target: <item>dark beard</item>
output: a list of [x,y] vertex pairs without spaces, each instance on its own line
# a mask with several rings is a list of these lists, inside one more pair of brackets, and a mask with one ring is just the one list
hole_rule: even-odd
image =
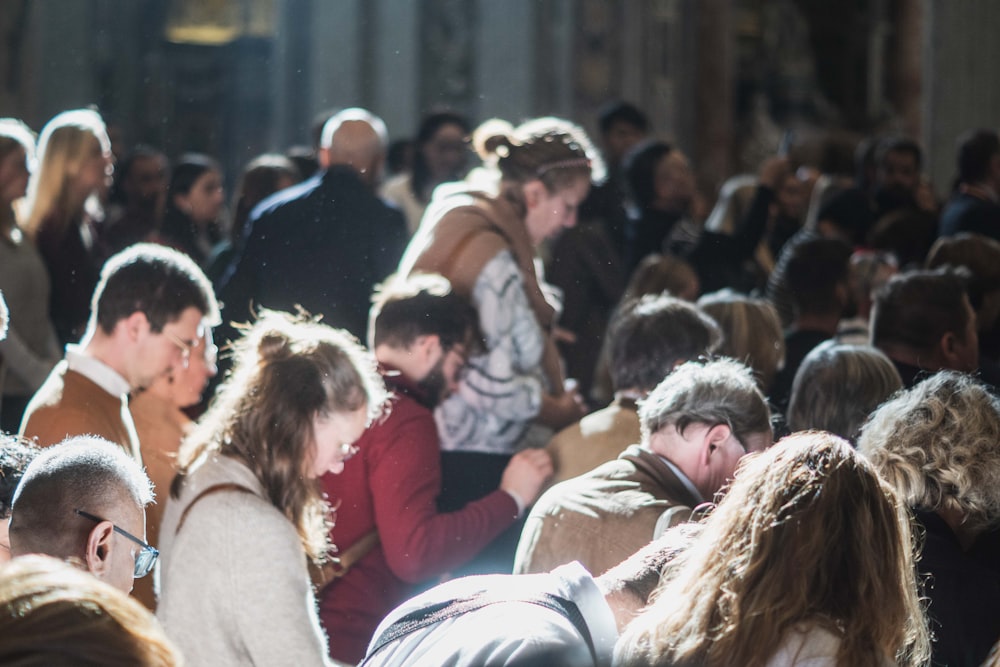
[[442,358],[435,366],[417,385],[424,395],[424,402],[430,408],[434,408],[444,399],[446,391],[447,383],[443,371],[444,356]]

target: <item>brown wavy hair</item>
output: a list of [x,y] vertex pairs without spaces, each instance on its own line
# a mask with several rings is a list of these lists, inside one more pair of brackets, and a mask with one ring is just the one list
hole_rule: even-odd
[[304,475],[314,458],[312,426],[315,416],[367,408],[370,420],[381,414],[386,401],[386,392],[372,356],[348,333],[300,316],[264,310],[233,347],[234,366],[209,409],[183,443],[178,455],[179,471],[170,491],[177,498],[186,476],[207,453],[216,452],[237,459],[253,471],[261,483],[268,499],[295,525],[306,552],[316,561],[322,561],[330,549],[329,537],[331,509],[322,496],[317,483]]
[[702,534],[666,575],[651,605],[627,627],[616,649],[616,665],[733,666],[753,667],[765,664],[792,631],[820,627],[839,637],[838,665],[879,665],[889,658],[904,666],[924,664],[929,656],[929,638],[923,609],[919,602],[908,513],[894,492],[847,442],[827,432],[810,431],[790,436],[763,453],[743,457],[729,492],[705,521]]

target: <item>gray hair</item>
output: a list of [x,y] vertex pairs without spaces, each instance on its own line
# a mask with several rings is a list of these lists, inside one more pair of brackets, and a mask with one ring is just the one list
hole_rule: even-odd
[[680,366],[660,383],[640,405],[639,412],[643,442],[648,442],[651,436],[667,425],[674,425],[681,433],[691,424],[727,424],[738,439],[753,433],[771,433],[771,414],[765,399],[748,367],[734,360],[724,358],[704,363],[688,362]]

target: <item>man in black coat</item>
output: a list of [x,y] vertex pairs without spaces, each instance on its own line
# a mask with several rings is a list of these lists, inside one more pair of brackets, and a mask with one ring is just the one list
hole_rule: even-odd
[[324,127],[318,156],[322,170],[309,180],[278,193],[262,202],[251,214],[239,252],[218,285],[225,323],[248,321],[258,307],[290,311],[300,306],[313,315],[321,315],[324,323],[347,330],[364,341],[371,295],[375,285],[395,270],[407,242],[406,226],[402,214],[379,199],[374,189],[386,153],[387,135],[383,120],[362,109],[347,109],[333,116]]

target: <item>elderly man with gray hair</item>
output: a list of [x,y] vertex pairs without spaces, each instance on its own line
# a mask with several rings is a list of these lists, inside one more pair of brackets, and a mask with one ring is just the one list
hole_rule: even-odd
[[732,360],[722,359],[705,363],[687,362],[672,372],[640,403],[641,444],[629,446],[619,457],[583,475],[557,484],[539,498],[528,518],[519,543],[514,568],[515,573],[543,572],[578,559],[593,575],[601,574],[661,534],[667,527],[688,520],[698,505],[711,501],[732,476],[743,455],[769,447],[773,438],[769,408],[748,367]]
[[158,554],[157,550],[145,542],[145,507],[153,500],[151,483],[137,462],[115,444],[95,436],[77,436],[44,450],[28,465],[14,494],[9,528],[10,548],[13,557],[34,553],[65,559],[92,573],[98,578],[127,593],[132,590],[134,578],[141,578],[150,572]]

